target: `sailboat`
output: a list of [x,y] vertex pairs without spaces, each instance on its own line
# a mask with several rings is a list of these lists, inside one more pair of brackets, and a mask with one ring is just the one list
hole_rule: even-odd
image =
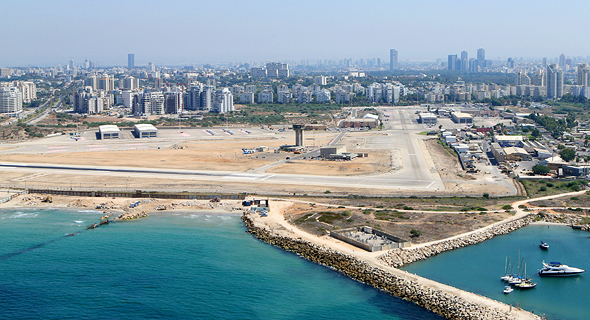
[[533,288],[538,284],[532,282],[532,279],[526,277],[526,262],[524,265],[524,278],[521,283],[514,285],[517,287],[521,289],[528,289]]
[[511,259],[510,257],[510,262],[508,262],[508,257],[506,257],[505,270],[505,275],[502,277],[501,278],[502,281],[506,281],[507,282],[512,278],[512,274],[508,274],[508,270],[509,268],[511,272],[512,265],[511,267]]

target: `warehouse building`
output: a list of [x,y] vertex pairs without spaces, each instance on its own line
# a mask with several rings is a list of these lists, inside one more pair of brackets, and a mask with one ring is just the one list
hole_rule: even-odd
[[436,125],[437,123],[437,118],[435,114],[431,113],[420,113],[419,115],[419,119],[420,123],[430,125]]
[[473,117],[470,115],[466,113],[458,112],[452,112],[451,114],[451,118],[453,122],[458,123],[470,124],[473,123]]
[[102,125],[100,126],[99,127],[99,137],[101,140],[108,139],[118,139],[120,136],[120,129],[115,125]]
[[134,134],[136,138],[153,138],[157,137],[158,129],[156,128],[151,124],[137,124],[135,125],[134,126]]

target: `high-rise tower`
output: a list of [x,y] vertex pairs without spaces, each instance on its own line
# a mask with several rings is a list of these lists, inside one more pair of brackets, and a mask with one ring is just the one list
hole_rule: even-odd
[[133,69],[135,67],[134,60],[134,54],[128,54],[128,67],[129,69]]
[[551,64],[547,66],[547,98],[552,99],[560,99],[563,95],[564,82],[563,73],[562,69],[560,68],[558,64]]
[[394,49],[390,49],[390,70],[393,70],[398,69],[398,51]]

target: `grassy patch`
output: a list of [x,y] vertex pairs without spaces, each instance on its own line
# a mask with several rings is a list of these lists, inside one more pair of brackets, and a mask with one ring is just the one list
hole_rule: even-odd
[[519,181],[523,184],[527,192],[527,195],[532,198],[537,197],[558,194],[569,192],[578,191],[582,190],[583,186],[589,182],[582,180],[558,181],[545,180],[547,179],[531,180],[527,179]]
[[342,220],[345,218],[344,217],[341,213],[337,212],[318,212],[319,216],[318,220],[325,223],[332,224],[337,220]]

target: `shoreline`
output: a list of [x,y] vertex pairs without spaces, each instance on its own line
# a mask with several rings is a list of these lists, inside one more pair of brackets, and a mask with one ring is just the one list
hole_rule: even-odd
[[[405,264],[424,259],[443,252],[482,242],[495,236],[508,233],[533,223],[560,225],[573,224],[572,215],[560,214],[556,215],[520,210],[513,217],[482,228],[440,240],[422,244],[405,249],[396,249],[384,252],[376,252],[370,253],[328,236],[318,237],[304,232],[284,219],[283,213],[293,203],[274,199],[267,217],[260,217],[256,214],[250,214],[240,206],[240,201],[223,206],[207,201],[188,201],[190,205],[180,206],[179,200],[158,200],[150,199],[147,203],[146,209],[151,213],[181,212],[186,213],[241,215],[248,232],[264,242],[295,253],[310,261],[330,267],[353,279],[362,282],[406,300],[411,301],[448,319],[541,319],[538,316],[495,300],[411,274],[397,268]],[[39,204],[27,205],[22,203],[27,194],[13,199],[11,207],[4,203],[0,208],[57,208],[72,209],[102,210],[88,207],[89,203],[115,200],[104,198],[88,198],[85,203],[73,196],[55,196],[65,198],[60,204]],[[401,264],[385,260],[388,255],[398,254],[396,250],[403,252],[404,256],[395,257]],[[538,198],[516,202],[515,207]],[[155,210],[159,205],[170,206],[164,210]],[[138,201],[136,199],[120,199],[120,202]],[[21,205],[13,205],[20,198]],[[571,194],[554,195],[552,198]],[[223,200],[228,203],[233,200]]]

